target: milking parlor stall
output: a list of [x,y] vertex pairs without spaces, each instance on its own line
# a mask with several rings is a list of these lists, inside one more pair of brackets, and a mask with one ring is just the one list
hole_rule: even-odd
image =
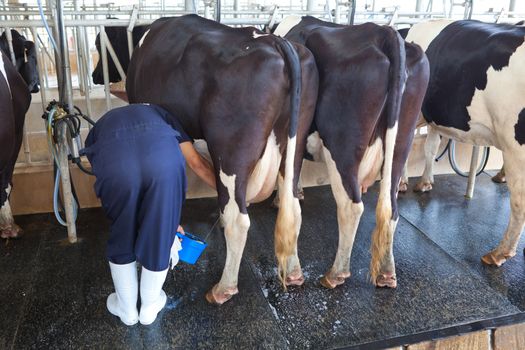
[[[50,348],[176,349],[525,349],[525,238],[521,235],[525,220],[525,3],[514,0],[384,0],[126,0],[0,0],[0,235],[0,349]],[[132,127],[114,127],[138,119],[139,111],[150,111]],[[150,268],[150,261],[162,261],[162,268]]]

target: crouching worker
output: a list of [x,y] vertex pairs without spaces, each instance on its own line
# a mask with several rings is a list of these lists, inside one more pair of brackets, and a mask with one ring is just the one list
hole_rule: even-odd
[[[175,238],[176,231],[183,229],[179,226],[182,206],[185,199],[186,183],[185,162],[210,186],[215,188],[216,184],[212,165],[197,153],[191,141],[175,117],[160,107],[146,104],[134,104],[111,110],[102,117],[91,130],[86,140],[85,153],[90,161],[96,178],[95,191],[101,201],[103,209],[111,223],[110,234],[107,246],[107,255],[115,290],[107,299],[107,307],[110,313],[118,317],[127,325],[133,325],[139,322],[145,325],[152,324],[168,299],[162,288],[166,278],[170,261],[173,267],[178,261],[179,240]],[[139,314],[137,307],[139,288],[136,261],[142,265],[140,284],[141,305]]]

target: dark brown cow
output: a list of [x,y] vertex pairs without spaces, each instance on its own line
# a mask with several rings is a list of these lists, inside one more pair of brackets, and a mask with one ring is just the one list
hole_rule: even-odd
[[393,238],[398,219],[397,196],[399,180],[412,143],[415,125],[428,81],[429,69],[427,59],[419,46],[405,43],[394,29],[369,23],[355,26],[344,26],[321,21],[312,17],[291,17],[282,22],[275,33],[306,46],[314,55],[319,73],[319,92],[313,128],[316,132],[308,138],[307,150],[317,159],[324,159],[327,165],[332,188],[337,204],[339,231],[339,247],[332,267],[320,281],[325,287],[333,288],[342,283],[350,276],[350,257],[355,235],[363,210],[362,195],[381,172],[382,179],[376,213],[377,224],[372,237],[372,257],[370,271],[372,282],[381,287],[397,287],[393,254]]
[[237,293],[237,281],[240,262],[250,224],[246,203],[260,201],[272,194],[278,174],[282,196],[275,231],[275,243],[281,280],[286,284],[300,284],[304,281],[295,246],[301,222],[301,212],[296,190],[308,129],[312,121],[317,93],[318,76],[314,60],[310,52],[300,45],[293,45],[282,39],[262,32],[254,28],[232,28],[192,15],[177,18],[161,19],[154,22],[133,55],[128,71],[126,91],[130,102],[147,102],[157,104],[175,114],[190,137],[206,140],[216,172],[219,205],[223,219],[227,248],[226,261],[221,280],[207,295],[208,301],[221,304]]
[[11,238],[16,237],[20,234],[20,229],[14,222],[8,200],[11,187],[12,176],[17,157],[20,149],[23,137],[23,128],[25,116],[30,104],[31,96],[28,87],[7,56],[0,51],[0,208],[0,237],[5,238]]

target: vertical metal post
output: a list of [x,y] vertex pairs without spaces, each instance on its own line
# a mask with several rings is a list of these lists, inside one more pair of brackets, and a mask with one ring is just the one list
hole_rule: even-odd
[[7,37],[9,51],[10,53],[10,57],[13,64],[14,65],[16,66],[16,59],[14,51],[13,44],[11,28],[9,27],[5,27],[6,39]]
[[348,18],[348,25],[353,25],[355,20],[356,6],[356,1],[358,0],[350,0],[350,14]]
[[108,112],[111,108],[110,90],[109,81],[109,73],[107,55],[105,28],[101,24],[100,29],[100,34],[99,39],[100,37],[101,56],[100,58],[102,62],[103,72],[103,76],[105,89],[106,105]]
[[[68,157],[69,151],[68,142],[67,127],[65,123],[61,123],[59,134],[59,160],[61,176],[61,181],[64,206],[66,214],[68,237],[70,243],[75,243],[77,239],[75,222],[73,197],[71,187],[71,180],[69,174],[69,168]],[[67,42],[67,34],[64,22],[62,0],[57,0],[56,4],[57,8],[57,16],[56,21],[58,25],[59,40],[60,66],[56,70],[61,72],[62,80],[59,90],[60,101],[66,104],[69,111],[73,110],[73,102],[71,76],[71,71],[69,59],[69,52]]]
[[[39,72],[39,76],[41,80],[40,87],[41,100],[43,109],[44,112],[47,104],[46,88],[45,87],[43,83],[42,85],[42,78],[43,76],[47,76],[47,72],[45,72],[44,68],[44,64],[41,59],[37,59],[37,67]],[[38,54],[40,51],[40,43],[39,43],[37,31],[35,27],[31,27],[31,31],[33,38],[33,39],[35,46],[35,50]],[[45,58],[45,55],[40,56]]]
[[307,11],[313,11],[315,7],[316,1],[314,0],[307,0]]
[[509,5],[509,12],[513,12],[515,11],[516,1],[517,0],[510,0]]
[[196,11],[196,9],[194,7],[193,1],[191,0],[185,0],[185,11],[190,12]]
[[60,174],[61,172],[61,180],[63,200],[66,214],[68,237],[69,243],[77,243],[77,237],[73,205],[74,207],[73,196],[71,188],[71,182],[69,170],[68,156],[69,152],[67,132],[67,126],[65,122],[61,122],[58,132],[59,152],[58,151]]
[[476,177],[476,172],[478,163],[479,153],[480,146],[473,146],[471,160],[468,180],[467,189],[465,196],[466,198],[471,199],[473,198],[473,195]]

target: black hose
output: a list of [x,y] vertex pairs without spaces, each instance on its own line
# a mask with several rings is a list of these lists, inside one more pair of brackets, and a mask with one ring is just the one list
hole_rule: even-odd
[[83,166],[81,162],[80,158],[75,158],[77,159],[73,159],[73,162],[78,166],[80,170],[89,175],[94,176],[95,174],[91,171],[90,171]]

